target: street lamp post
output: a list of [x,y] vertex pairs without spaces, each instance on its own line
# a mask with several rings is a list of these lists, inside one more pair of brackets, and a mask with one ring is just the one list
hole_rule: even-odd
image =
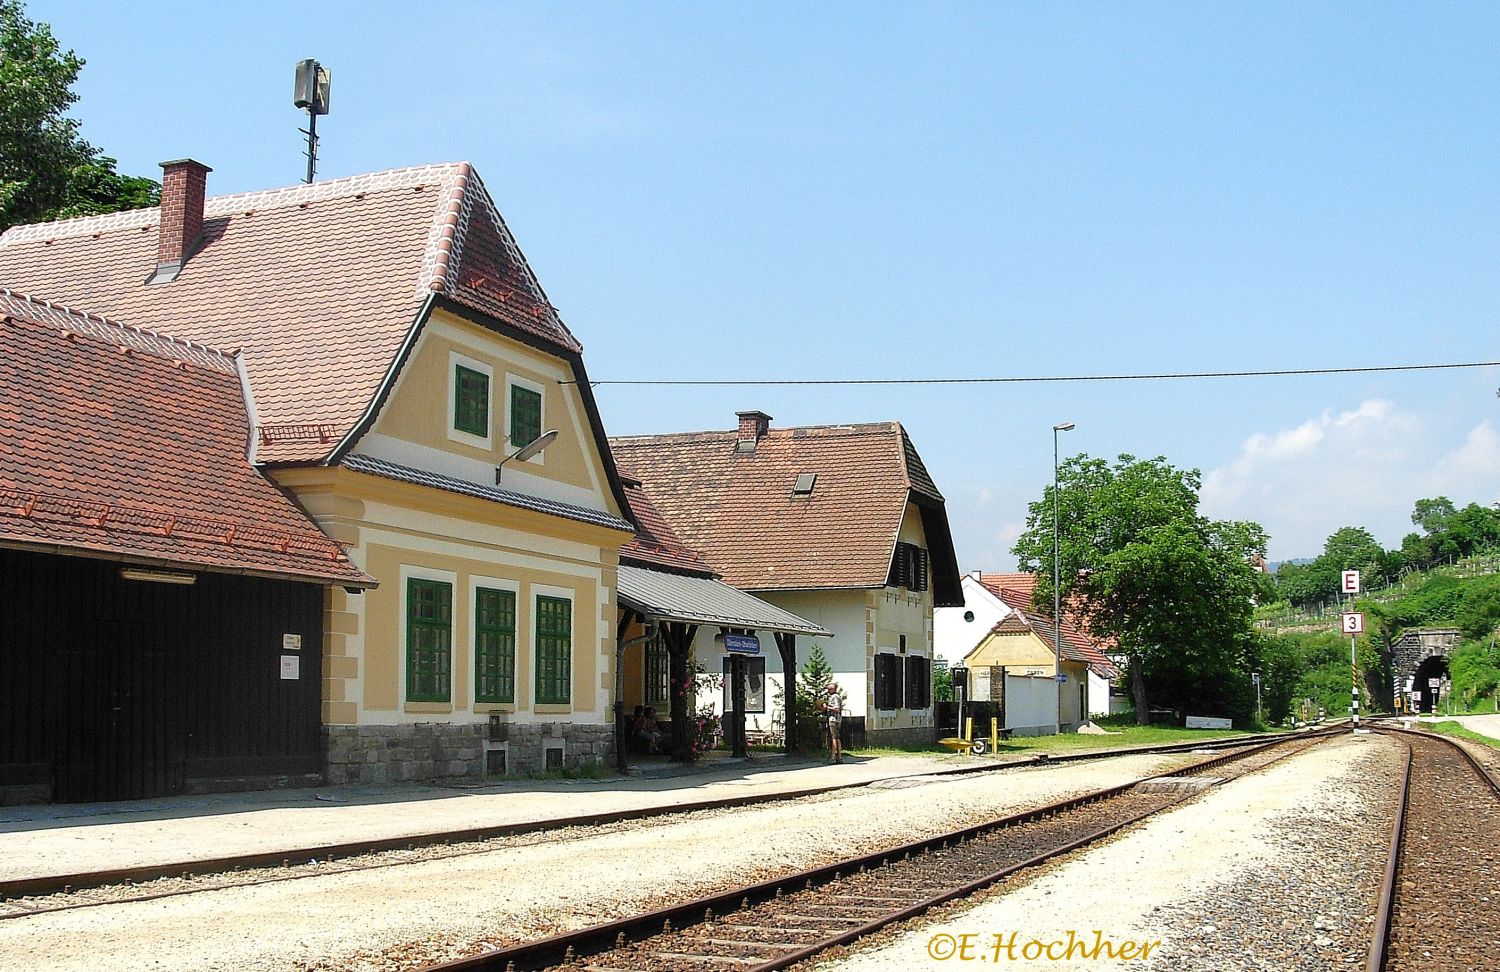
[[1059,433],[1074,430],[1075,424],[1071,422],[1057,424],[1053,426],[1054,440],[1054,487],[1053,491],[1054,507],[1053,537],[1054,597],[1054,631],[1055,675],[1058,680],[1059,704],[1059,719],[1061,715],[1061,693],[1062,661],[1060,627],[1059,501],[1059,452],[1058,447]]

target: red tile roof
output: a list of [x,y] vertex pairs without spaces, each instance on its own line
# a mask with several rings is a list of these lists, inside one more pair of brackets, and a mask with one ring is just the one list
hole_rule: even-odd
[[619,551],[622,562],[653,569],[705,577],[718,576],[697,552],[684,545],[642,488],[639,480],[623,475],[623,485],[637,524],[636,535]]
[[214,570],[296,577],[364,587],[371,583],[295,502],[252,467],[246,456],[249,426],[237,361],[211,348],[164,337],[0,289],[0,544]]
[[242,352],[262,429],[257,457],[261,461],[311,461],[326,458],[370,408],[430,296],[439,295],[488,315],[545,346],[575,353],[582,349],[542,292],[478,176],[466,162],[402,169],[281,189],[208,198],[203,237],[174,282],[152,285],[144,283],[155,267],[159,208],[10,228],[0,239],[0,279],[10,286],[183,338]]
[[[1051,614],[1033,610],[1032,603],[1038,580],[1034,574],[1021,572],[983,574],[979,576],[980,583],[1009,607],[1025,614],[1048,644],[1053,647],[1053,622]],[[1065,605],[1061,625],[1064,644],[1064,656],[1087,662],[1096,673],[1109,678],[1115,678],[1121,673],[1105,654],[1106,644],[1086,633],[1078,613]]]
[[[933,565],[934,590],[942,603],[945,582],[956,590],[958,578],[941,498],[899,422],[770,429],[751,452],[736,451],[737,430],[612,438],[611,447],[622,467],[651,472],[643,488],[683,542],[700,553],[733,586],[746,590],[883,587],[887,582],[896,540],[909,499],[922,508]],[[793,486],[803,472],[818,475],[810,495],[793,496]]]

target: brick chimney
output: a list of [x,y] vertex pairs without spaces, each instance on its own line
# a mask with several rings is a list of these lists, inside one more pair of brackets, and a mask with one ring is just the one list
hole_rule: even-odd
[[207,175],[212,169],[192,159],[180,159],[161,163],[163,174],[161,197],[157,265],[147,284],[165,283],[175,280],[202,234]]
[[737,452],[753,452],[758,442],[767,435],[772,417],[762,411],[741,411],[736,413],[738,418],[738,436],[736,446]]

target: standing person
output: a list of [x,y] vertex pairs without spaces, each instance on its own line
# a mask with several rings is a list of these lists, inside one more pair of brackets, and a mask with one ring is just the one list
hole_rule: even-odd
[[830,737],[831,755],[831,763],[841,763],[842,759],[840,732],[844,702],[841,691],[836,683],[830,683],[828,687],[828,695],[819,705],[826,718]]

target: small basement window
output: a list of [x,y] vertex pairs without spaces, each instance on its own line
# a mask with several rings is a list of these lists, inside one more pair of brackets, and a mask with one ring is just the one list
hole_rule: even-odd
[[811,495],[814,489],[817,478],[817,473],[803,473],[798,475],[792,491],[792,496],[807,496]]

